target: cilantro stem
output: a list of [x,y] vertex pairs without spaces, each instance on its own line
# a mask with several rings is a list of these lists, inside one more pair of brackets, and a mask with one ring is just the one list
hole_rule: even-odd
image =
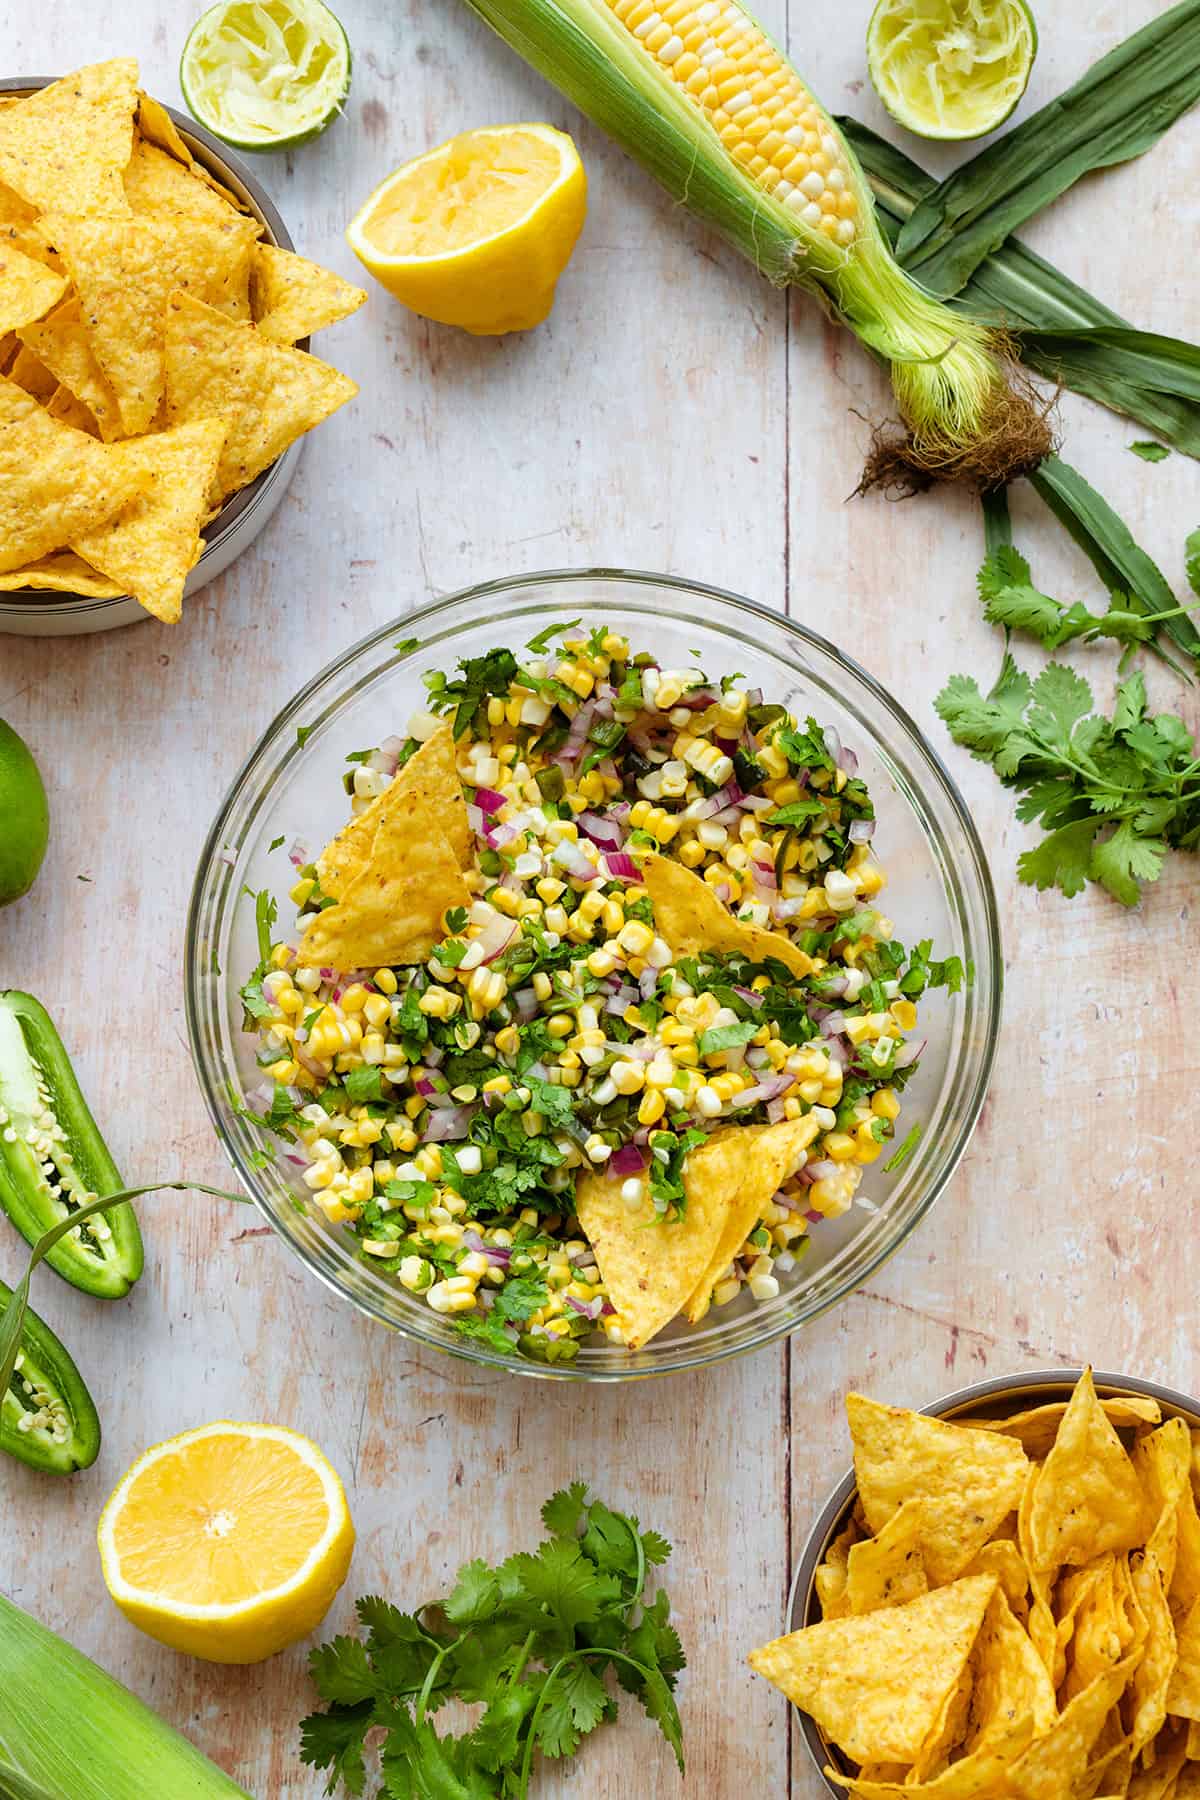
[[430,1665],[418,1697],[415,1712],[417,1725],[424,1724],[427,1706],[436,1679],[446,1657],[454,1646],[451,1644],[440,1646]]
[[522,1675],[530,1657],[536,1633],[531,1629],[521,1647],[518,1659],[509,1677],[510,1684],[515,1684]]
[[624,1663],[648,1680],[651,1672],[645,1665],[624,1653],[612,1649],[598,1647],[594,1648],[580,1648],[566,1654],[555,1663],[549,1672],[532,1714],[521,1765],[516,1800],[527,1800],[538,1723],[548,1694],[561,1671],[573,1661],[593,1657],[602,1657],[610,1661]]

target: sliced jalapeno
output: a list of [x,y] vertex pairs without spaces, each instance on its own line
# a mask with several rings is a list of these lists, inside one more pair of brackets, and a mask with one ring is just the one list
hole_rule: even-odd
[[[50,1328],[29,1309],[23,1323],[20,1350],[10,1383],[0,1402],[0,1449],[32,1467],[50,1473],[65,1474],[91,1466],[98,1453],[101,1437],[99,1420],[92,1398],[71,1356]],[[0,1281],[0,1317],[6,1309],[13,1291]]]
[[[42,1005],[28,994],[13,990],[0,993],[0,1206],[30,1244],[91,1197],[113,1194],[125,1185],[91,1115],[57,1031]],[[62,1239],[46,1257],[51,1267],[74,1286],[99,1297],[116,1298],[126,1294],[143,1270],[143,1247],[133,1208],[124,1203],[106,1216],[90,1220]]]

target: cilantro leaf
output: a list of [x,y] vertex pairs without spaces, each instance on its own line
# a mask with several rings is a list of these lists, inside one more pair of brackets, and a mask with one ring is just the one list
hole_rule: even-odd
[[716,1026],[702,1032],[698,1045],[699,1055],[706,1056],[741,1047],[750,1041],[760,1030],[760,1024],[754,1019],[724,1026]]
[[1161,873],[1166,846],[1152,838],[1139,836],[1132,822],[1124,819],[1110,836],[1095,843],[1089,869],[1089,875],[1125,906],[1135,906],[1140,896],[1140,881],[1156,881]]
[[1140,440],[1131,442],[1128,446],[1129,451],[1148,463],[1155,463],[1163,461],[1170,455],[1170,451],[1161,444],[1151,440]]
[[587,1510],[587,1485],[576,1480],[563,1490],[559,1490],[544,1503],[541,1512],[543,1522],[552,1535],[565,1538],[574,1538]]
[[1200,597],[1200,528],[1190,533],[1185,543],[1185,571],[1189,584],[1196,595]]
[[1068,898],[1080,893],[1088,880],[1094,839],[1099,828],[1099,820],[1087,818],[1059,828],[1050,834],[1035,848],[1024,852],[1018,860],[1019,880],[1042,891],[1057,885]]
[[549,1290],[542,1281],[534,1277],[518,1276],[511,1278],[497,1291],[492,1313],[501,1320],[522,1324],[535,1312],[545,1306],[549,1298]]
[[330,1771],[325,1793],[333,1796],[340,1782],[348,1794],[363,1795],[366,1783],[364,1742],[373,1720],[374,1705],[368,1701],[351,1708],[336,1706],[324,1713],[313,1713],[301,1722],[300,1758],[303,1763]]
[[314,1648],[310,1653],[308,1666],[310,1675],[321,1697],[327,1701],[352,1705],[375,1696],[376,1687],[366,1648],[358,1639],[347,1636],[339,1636],[328,1643]]
[[347,1097],[353,1104],[382,1099],[382,1073],[378,1066],[364,1064],[347,1072],[344,1082]]
[[547,1755],[557,1758],[573,1755],[578,1748],[582,1735],[599,1725],[613,1705],[601,1678],[582,1660],[568,1662],[545,1686],[541,1699],[542,1710],[538,1725],[538,1744]]

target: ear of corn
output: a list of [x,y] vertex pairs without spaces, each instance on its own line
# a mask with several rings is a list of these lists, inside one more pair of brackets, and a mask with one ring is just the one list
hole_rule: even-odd
[[16,1800],[169,1800],[250,1800],[248,1794],[150,1710],[83,1655],[0,1595],[0,1794]]
[[733,0],[467,0],[494,30],[614,138],[680,202],[718,229],[773,282],[812,290],[890,367],[897,398],[924,472],[984,476],[988,485],[1010,473],[997,423],[1024,427],[1013,465],[1030,461],[1029,426],[992,350],[988,328],[951,312],[903,273],[893,259],[859,165],[831,117],[750,14]]

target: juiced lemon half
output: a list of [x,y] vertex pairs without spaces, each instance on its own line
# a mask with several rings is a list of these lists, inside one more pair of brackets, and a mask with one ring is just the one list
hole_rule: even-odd
[[483,335],[530,329],[543,321],[553,305],[556,284],[574,248],[586,214],[586,177],[572,138],[543,123],[485,127],[462,134],[402,166],[377,188],[350,224],[345,235],[356,255],[387,290],[418,314]]
[[108,1501],[97,1531],[104,1577],[113,1599],[134,1625],[169,1646],[215,1662],[244,1664],[263,1660],[317,1628],[347,1575],[355,1538],[341,1479],[313,1442],[283,1427],[223,1421],[183,1433],[148,1450],[131,1468]]

